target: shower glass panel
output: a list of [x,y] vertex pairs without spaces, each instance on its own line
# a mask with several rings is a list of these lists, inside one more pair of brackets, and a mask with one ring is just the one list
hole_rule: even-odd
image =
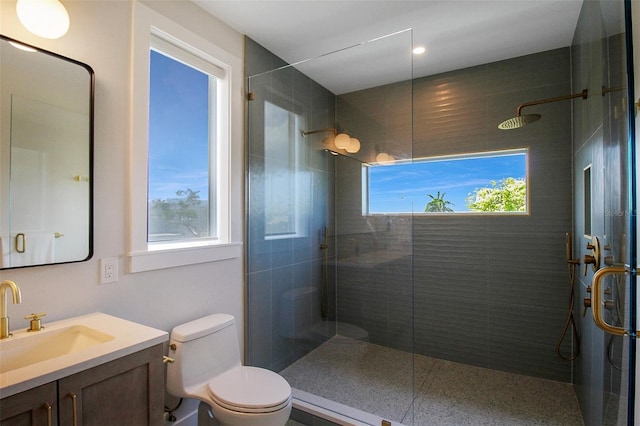
[[411,30],[406,30],[291,65],[247,38],[248,112],[247,164],[248,178],[247,264],[248,302],[247,364],[277,370],[289,381],[298,400],[365,423],[378,424],[383,420],[412,423],[411,405],[414,395],[412,231],[413,213],[368,215],[366,178],[369,164],[384,161],[408,160],[412,159],[412,81]]
[[[630,159],[628,155],[629,134],[628,130],[629,122],[627,113],[629,94],[626,89],[628,84],[627,77],[626,45],[624,25],[624,12],[622,2],[611,2],[602,4],[602,11],[604,18],[602,48],[607,67],[603,69],[604,84],[602,101],[603,115],[603,198],[597,202],[603,203],[603,212],[597,207],[596,211],[602,215],[604,233],[600,235],[603,252],[603,267],[619,266],[630,262],[629,251],[630,244],[635,244],[636,238],[631,232],[628,212],[632,210],[629,204],[629,182]],[[602,386],[603,404],[602,425],[616,425],[626,421],[629,405],[629,337],[603,333],[594,339],[593,347],[604,349],[606,361],[602,370]],[[604,321],[616,327],[631,328],[629,318],[630,285],[628,274],[612,274],[604,279],[603,294],[605,301]]]
[[[623,1],[584,2],[574,41],[576,53],[573,57],[573,83],[577,88],[598,83],[596,95],[574,106],[574,160],[576,184],[591,187],[590,198],[577,199],[575,241],[585,264],[583,271],[577,278],[580,301],[584,298],[591,305],[587,315],[580,323],[579,355],[574,362],[576,394],[581,405],[585,424],[617,425],[622,424],[633,424],[634,361],[630,348],[636,343],[627,335],[619,335],[595,321],[595,316],[613,328],[630,329],[634,306],[629,275],[623,271],[637,264],[635,258],[636,235],[630,219],[635,208],[630,202],[637,197],[630,185],[629,171],[635,169],[635,159],[627,153],[635,141],[629,139],[629,110],[633,118],[633,106],[627,105],[633,97],[633,88],[628,78],[628,52],[624,5]],[[581,302],[574,311],[576,319],[584,308]],[[595,263],[586,264],[589,255],[594,255]],[[590,175],[581,172],[590,164]]]

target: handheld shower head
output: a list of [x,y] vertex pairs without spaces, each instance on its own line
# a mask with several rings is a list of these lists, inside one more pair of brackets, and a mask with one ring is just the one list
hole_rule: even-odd
[[506,120],[499,124],[498,128],[502,130],[507,130],[520,128],[539,120],[542,116],[539,114],[535,114],[521,115],[521,110],[525,107],[543,104],[565,100],[581,97],[583,99],[587,99],[588,92],[585,88],[582,92],[570,95],[544,99],[520,104],[517,108],[515,117]]

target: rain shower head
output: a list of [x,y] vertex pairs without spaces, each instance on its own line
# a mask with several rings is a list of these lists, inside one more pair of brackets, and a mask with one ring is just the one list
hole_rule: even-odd
[[587,99],[588,93],[586,89],[581,92],[575,94],[533,101],[521,104],[517,108],[515,117],[506,120],[499,124],[498,128],[502,130],[507,130],[520,128],[539,120],[542,116],[539,114],[535,114],[521,115],[521,110],[525,107],[543,104],[565,100],[581,97],[583,99]]
[[527,115],[518,115],[512,118],[506,120],[499,124],[498,128],[504,130],[514,129],[526,126],[527,125],[539,120],[542,116],[539,114],[529,114]]

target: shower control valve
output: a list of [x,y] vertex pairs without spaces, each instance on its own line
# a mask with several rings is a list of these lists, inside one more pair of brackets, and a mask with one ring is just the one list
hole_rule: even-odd
[[583,317],[586,316],[587,310],[587,309],[591,307],[591,299],[589,298],[584,298],[583,305],[584,303],[584,307],[582,315]]
[[584,255],[584,276],[588,275],[587,274],[588,265],[591,264],[594,272],[600,268],[600,242],[596,236],[592,236],[591,241],[587,243],[586,248],[591,251],[591,254]]
[[584,276],[588,275],[587,274],[588,266],[590,264],[595,266],[597,262],[595,257],[591,255],[585,255],[584,258]]

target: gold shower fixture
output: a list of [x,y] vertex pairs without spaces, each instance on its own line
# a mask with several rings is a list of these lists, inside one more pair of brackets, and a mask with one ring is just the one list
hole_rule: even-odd
[[528,102],[518,105],[516,112],[516,116],[504,121],[498,125],[498,129],[507,130],[520,128],[539,120],[542,116],[539,114],[535,114],[521,115],[521,110],[526,107],[576,98],[588,99],[588,90],[584,89],[582,92],[558,97],[550,98]]

